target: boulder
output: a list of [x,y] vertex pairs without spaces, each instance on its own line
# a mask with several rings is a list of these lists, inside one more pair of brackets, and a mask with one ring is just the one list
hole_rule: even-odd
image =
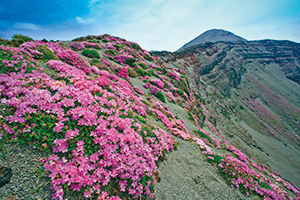
[[12,171],[11,167],[8,167],[0,166],[0,187],[4,186],[7,183],[9,183],[12,176]]

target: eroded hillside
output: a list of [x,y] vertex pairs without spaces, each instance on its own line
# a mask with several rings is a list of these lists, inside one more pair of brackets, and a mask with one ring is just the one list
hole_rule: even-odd
[[300,186],[300,153],[299,149],[300,141],[300,87],[299,83],[300,55],[300,44],[287,41],[276,41],[266,40],[264,41],[242,42],[228,42],[208,43],[194,46],[188,49],[172,53],[168,52],[159,52],[153,53],[159,56],[171,66],[175,66],[186,71],[192,86],[197,91],[201,94],[201,99],[210,113],[208,120],[218,133],[249,155],[256,157],[259,161],[268,165]]

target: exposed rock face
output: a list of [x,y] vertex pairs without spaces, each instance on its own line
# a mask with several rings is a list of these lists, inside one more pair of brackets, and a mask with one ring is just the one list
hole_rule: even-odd
[[7,183],[11,182],[10,181],[10,179],[12,175],[12,169],[9,167],[0,166],[0,187],[1,187]]
[[217,42],[221,41],[228,42],[242,41],[246,41],[245,39],[235,35],[233,33],[219,29],[211,29],[213,30],[209,30],[203,33],[181,47],[178,51],[185,49],[192,46],[202,44],[208,42],[214,43]]
[[194,46],[173,53],[163,52],[154,52],[170,65],[185,70],[188,75],[192,87],[201,94],[202,100],[209,111],[210,115],[208,120],[212,122],[219,134],[251,156],[258,157],[259,162],[267,164],[285,177],[291,180],[299,187],[300,183],[300,166],[299,162],[300,158],[300,44],[288,41],[262,40],[264,41],[247,41],[207,43]]

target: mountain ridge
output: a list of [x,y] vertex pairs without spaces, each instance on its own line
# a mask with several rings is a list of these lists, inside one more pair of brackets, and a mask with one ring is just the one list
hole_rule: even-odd
[[207,31],[206,31],[190,41],[177,50],[178,51],[182,50],[189,47],[196,45],[201,44],[208,42],[212,42],[212,43],[221,41],[226,42],[247,41],[247,40],[228,31],[227,31],[220,29],[212,29]]

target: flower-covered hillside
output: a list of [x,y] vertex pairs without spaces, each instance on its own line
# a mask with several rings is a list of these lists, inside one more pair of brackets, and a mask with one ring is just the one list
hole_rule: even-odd
[[[5,112],[1,113],[1,126],[0,139],[1,143],[13,142],[34,144],[42,151],[46,151],[49,155],[40,159],[44,164],[44,170],[50,172],[50,181],[53,193],[52,199],[63,199],[82,196],[86,198],[109,199],[125,199],[143,196],[154,198],[154,185],[159,178],[157,172],[157,162],[166,159],[169,152],[178,149],[177,137],[197,143],[208,160],[217,166],[229,185],[238,188],[246,195],[256,195],[266,198],[287,198],[299,196],[299,190],[266,167],[252,161],[242,152],[220,138],[213,138],[201,128],[201,120],[205,115],[198,94],[190,89],[189,83],[183,71],[170,67],[160,59],[152,56],[137,44],[109,35],[82,37],[69,42],[28,41],[14,46],[10,43],[0,44],[0,65],[1,69],[0,80],[1,103],[5,108]],[[170,111],[167,103],[184,108],[195,131],[188,130],[183,120]],[[223,149],[229,152],[223,155],[214,153],[214,149]],[[133,82],[142,82],[143,86],[134,85]],[[288,189],[294,194],[287,193]]]

